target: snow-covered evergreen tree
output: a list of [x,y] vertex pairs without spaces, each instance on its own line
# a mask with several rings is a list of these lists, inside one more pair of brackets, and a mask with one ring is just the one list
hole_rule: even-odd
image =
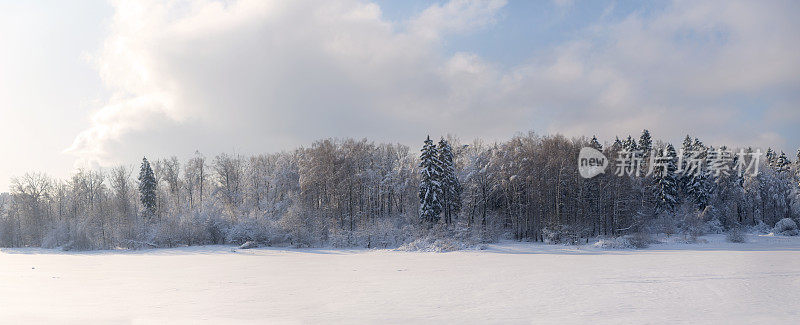
[[649,167],[650,161],[650,155],[656,153],[652,153],[653,147],[653,142],[649,130],[644,129],[638,141],[638,148],[641,152],[641,157],[643,158],[642,162],[642,166],[646,171]]
[[800,165],[800,148],[797,150],[796,159],[795,163],[799,165]]
[[138,178],[139,184],[140,199],[144,209],[143,216],[147,219],[154,217],[156,213],[156,207],[157,197],[156,195],[157,185],[153,171],[147,159],[143,158]]
[[[590,142],[589,146],[597,150],[602,151],[603,148],[596,137],[597,136],[593,136]],[[617,140],[618,142],[618,139]]]
[[788,171],[790,166],[790,162],[785,153],[782,151],[780,155],[775,161],[774,166],[776,170],[780,172],[784,172]]
[[449,225],[461,210],[461,201],[462,187],[457,177],[454,162],[454,158],[450,144],[442,137],[438,145],[439,157],[442,168],[441,182],[442,192],[442,204],[445,220]]
[[638,146],[635,140],[629,135],[623,142],[622,145],[623,150],[631,152],[637,150],[638,150]]
[[709,183],[709,174],[706,162],[708,148],[696,137],[690,145],[688,150],[684,148],[684,151],[687,156],[684,162],[684,185],[685,195],[698,206],[700,210],[704,209],[707,204],[711,194],[712,188]]
[[679,160],[677,173],[679,174],[679,188],[682,195],[686,195],[689,181],[690,177],[686,173],[687,163],[691,157],[692,143],[691,137],[687,134],[682,143]]
[[770,167],[775,167],[776,158],[776,154],[774,150],[770,147],[771,148],[768,148],[765,154],[766,161],[766,165]]
[[650,133],[647,129],[644,129],[640,137],[638,144],[638,149],[643,151],[643,155],[648,156],[650,151],[652,150],[652,139]]
[[688,157],[693,147],[693,143],[691,137],[687,134],[684,139],[682,143],[681,150],[682,148],[682,153],[684,157]]
[[441,182],[442,176],[442,164],[439,158],[438,149],[428,135],[421,150],[420,161],[420,175],[421,177],[419,189],[419,197],[420,201],[419,214],[421,222],[436,223],[442,210],[442,195],[443,195]]
[[655,186],[654,193],[656,197],[656,212],[673,212],[677,204],[678,196],[678,181],[676,177],[676,169],[677,153],[672,145],[668,144],[664,151],[657,156],[656,163],[654,167],[654,178]]
[[[622,141],[618,138],[620,137],[615,137],[615,139],[609,149],[615,155],[623,148]],[[611,157],[611,159],[617,158],[615,157]]]
[[797,180],[798,188],[798,205],[800,205],[800,149],[798,149],[797,154],[797,158],[795,162],[795,176]]

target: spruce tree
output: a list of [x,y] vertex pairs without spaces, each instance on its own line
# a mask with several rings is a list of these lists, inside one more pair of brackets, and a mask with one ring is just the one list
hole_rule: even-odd
[[800,149],[798,149],[797,154],[797,158],[795,162],[795,176],[797,181],[796,183],[799,189],[800,187]]
[[663,153],[657,156],[657,163],[654,167],[655,194],[656,198],[656,209],[657,213],[664,212],[673,212],[677,204],[678,188],[678,183],[676,177],[676,169],[677,153],[672,145],[669,143]]
[[643,156],[648,156],[650,151],[652,150],[652,139],[650,133],[647,129],[644,129],[640,137],[638,145],[638,149],[643,151]]
[[768,166],[773,168],[775,167],[776,157],[776,153],[771,149],[773,148],[768,148],[765,154],[766,161]]
[[789,170],[790,162],[785,153],[782,151],[780,155],[775,161],[775,167],[778,172],[785,172]]
[[798,149],[797,154],[797,155],[794,165],[795,163],[795,170],[798,177],[799,179],[800,177],[800,149]]
[[421,222],[435,223],[438,222],[442,207],[441,199],[443,194],[441,185],[442,171],[442,165],[439,159],[438,149],[428,135],[421,150],[420,161],[420,168],[421,180],[419,188],[419,195],[420,203],[419,214]]
[[684,157],[686,157],[690,156],[690,151],[691,151],[693,147],[693,143],[691,137],[687,134],[684,139],[682,145],[681,149],[682,149]]
[[590,142],[589,146],[599,151],[602,151],[602,145],[601,145],[596,137],[597,136],[593,136]]
[[143,158],[138,178],[139,184],[140,199],[144,209],[143,216],[146,219],[150,219],[156,215],[156,186],[157,186],[153,171],[147,159]]
[[617,152],[623,147],[622,143],[619,138],[620,137],[615,137],[615,141],[613,143],[611,147],[612,151]]
[[795,163],[799,165],[800,165],[800,147],[797,151],[796,157],[796,161]]
[[441,184],[443,196],[442,197],[442,203],[445,221],[449,224],[453,221],[453,217],[458,215],[461,209],[461,198],[462,188],[455,172],[454,159],[451,146],[443,137],[438,144],[439,158],[442,168],[442,173]]
[[641,152],[637,152],[638,146],[635,140],[629,135],[622,143],[622,152],[618,152],[617,155],[621,158],[628,159],[630,158],[635,159],[638,161],[635,167],[632,166],[630,173],[633,175],[634,173],[637,177],[644,167],[641,161],[637,160],[643,158],[641,157]]
[[622,146],[625,151],[631,152],[637,150],[638,150],[638,146],[635,140],[629,135],[626,139],[626,140],[623,141]]
[[[704,209],[707,204],[711,194],[711,188],[709,180],[709,172],[706,161],[708,149],[697,137],[693,141],[689,141],[688,135],[683,144],[684,156],[682,180],[683,190],[686,197],[697,205],[700,210]],[[695,165],[695,169],[691,171],[691,166],[694,165],[693,161],[699,161],[699,165]]]
[[692,155],[692,141],[691,137],[687,134],[683,141],[681,148],[681,162],[678,166],[679,182],[679,187],[682,194],[684,195],[687,193],[687,189],[689,177],[686,172],[687,168],[687,164]]
[[638,150],[641,150],[641,157],[643,158],[642,163],[642,168],[646,170],[649,166],[650,162],[650,157],[652,149],[652,139],[650,133],[647,129],[644,129],[639,139],[638,144]]
[[693,189],[694,199],[700,210],[705,209],[711,196],[713,189],[711,185],[711,180],[710,173],[706,159],[708,158],[708,153],[709,149],[696,137],[693,144],[693,150],[699,153],[698,159],[703,159],[704,163],[694,176],[692,185]]

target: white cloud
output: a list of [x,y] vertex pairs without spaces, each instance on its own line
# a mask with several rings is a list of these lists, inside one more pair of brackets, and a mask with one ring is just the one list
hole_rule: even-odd
[[440,37],[442,34],[450,32],[462,32],[482,27],[492,23],[495,21],[494,13],[506,4],[506,0],[492,0],[484,1],[462,0],[452,0],[443,5],[435,4],[425,10],[417,17],[410,22],[410,28],[413,33],[424,38],[433,39]]
[[[505,1],[454,1],[430,7],[403,23],[385,20],[378,5],[360,0],[326,1],[239,1],[231,2],[203,1],[119,1],[105,45],[95,58],[101,77],[116,95],[93,115],[90,128],[78,135],[69,150],[83,161],[104,164],[132,160],[142,154],[158,155],[229,151],[263,152],[289,148],[329,136],[369,137],[376,140],[415,143],[426,134],[456,133],[465,138],[480,136],[498,139],[526,129],[580,135],[596,134],[608,138],[650,127],[657,136],[677,138],[688,132],[716,141],[786,141],[772,131],[757,129],[729,107],[732,96],[765,94],[783,86],[795,92],[800,78],[797,27],[790,12],[777,4],[765,6],[751,2],[723,2],[707,4],[680,1],[651,18],[635,13],[621,20],[599,23],[521,66],[506,69],[469,51],[449,55],[443,47],[448,36],[492,25]],[[795,108],[798,98],[788,98],[772,110],[772,117]]]
[[[544,87],[550,95],[543,94],[531,100],[545,102],[558,111],[561,117],[549,123],[548,131],[575,135],[596,133],[608,139],[649,128],[657,136],[678,141],[683,134],[691,133],[713,143],[791,146],[800,145],[800,139],[792,139],[790,133],[774,131],[799,122],[796,117],[782,122],[761,120],[761,112],[797,110],[800,79],[800,59],[795,55],[800,49],[799,23],[793,17],[798,8],[797,4],[772,2],[768,4],[731,1],[707,2],[675,1],[662,12],[650,15],[636,12],[620,20],[593,25],[581,36],[554,49],[551,55],[535,61],[527,70],[530,77],[537,72],[544,72],[545,85],[534,83],[527,87]],[[759,102],[748,108],[741,101],[749,98]]]
[[[451,59],[442,54],[439,36],[488,24],[504,2],[455,1],[441,6],[432,6],[410,21],[406,31],[383,19],[378,5],[354,0],[336,2],[284,1],[240,1],[223,4],[215,1],[175,2],[117,2],[110,34],[96,60],[101,76],[117,94],[107,105],[96,112],[90,128],[81,133],[67,151],[79,155],[83,162],[96,161],[104,165],[124,158],[130,146],[149,149],[145,153],[167,154],[189,152],[197,148],[210,151],[269,151],[307,143],[326,136],[371,136],[386,140],[409,140],[409,133],[422,134],[439,127],[425,116],[440,117],[459,107],[447,104],[462,91],[452,87],[453,70],[444,67]],[[183,132],[146,146],[140,142],[153,132],[167,134]],[[184,135],[188,128],[195,134],[190,138]],[[175,130],[153,130],[157,126]]]

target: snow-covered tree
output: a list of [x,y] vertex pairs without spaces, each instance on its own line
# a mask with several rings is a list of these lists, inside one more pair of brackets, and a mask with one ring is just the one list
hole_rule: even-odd
[[632,151],[639,150],[638,146],[635,140],[629,135],[623,142],[622,145],[623,150],[631,152]]
[[800,149],[798,149],[797,152],[796,157],[796,161],[794,162],[798,165],[800,165]]
[[770,147],[769,147],[764,155],[766,159],[766,165],[770,167],[775,167],[776,158],[777,158],[775,151]]
[[656,197],[656,212],[674,212],[678,199],[678,182],[676,178],[676,168],[677,155],[673,146],[669,143],[661,154],[657,156],[654,168],[654,178],[655,186],[654,193]]
[[679,188],[681,195],[686,196],[688,192],[688,185],[691,178],[686,172],[687,168],[687,164],[692,156],[693,144],[691,137],[687,134],[684,139],[681,146],[679,161],[677,165],[678,171],[677,169],[678,176]]
[[438,222],[442,208],[442,198],[443,194],[441,181],[443,172],[442,167],[442,163],[439,159],[438,149],[428,135],[421,150],[420,161],[420,176],[421,176],[418,195],[420,200],[419,215],[421,221],[430,223],[434,223]]
[[[601,151],[603,150],[603,146],[601,145],[596,137],[594,135],[590,141],[589,146],[597,150]],[[618,142],[618,139],[617,140]]]
[[782,172],[786,172],[789,170],[791,162],[789,160],[784,152],[782,151],[781,153],[775,161],[774,166],[777,171]]
[[797,195],[798,199],[798,206],[800,206],[800,149],[798,149],[795,164],[795,176],[797,180],[798,187],[798,191]]
[[205,163],[205,157],[198,151],[196,151],[193,157],[188,160],[184,169],[184,179],[183,183],[185,186],[186,194],[188,198],[189,208],[193,210],[196,206],[198,210],[202,210],[205,184],[206,184],[207,175]]
[[615,139],[613,143],[612,144],[611,149],[613,152],[617,152],[623,148],[623,146],[622,141],[618,138],[620,137],[615,137]]
[[128,236],[132,235],[132,227],[137,223],[135,210],[135,191],[130,179],[133,169],[125,166],[118,166],[111,169],[109,176],[110,185],[113,193],[112,197],[114,208],[113,214],[115,223],[120,233],[120,237]]
[[140,169],[140,172],[138,177],[139,183],[140,200],[144,209],[143,216],[147,219],[153,218],[156,215],[157,201],[156,193],[157,185],[153,170],[150,164],[146,158],[143,158]]
[[461,201],[462,187],[456,174],[452,149],[448,141],[442,138],[438,144],[439,158],[442,168],[441,182],[442,192],[442,205],[444,214],[445,222],[450,224],[453,220],[457,216],[461,209]]
[[226,204],[226,208],[233,213],[238,208],[243,201],[244,179],[244,163],[240,155],[232,156],[223,153],[215,157],[211,166],[216,180],[217,193],[221,194],[223,200]]
[[652,149],[653,142],[649,131],[646,129],[644,129],[639,139],[638,145],[638,149],[643,151],[643,153],[646,157],[649,153]]

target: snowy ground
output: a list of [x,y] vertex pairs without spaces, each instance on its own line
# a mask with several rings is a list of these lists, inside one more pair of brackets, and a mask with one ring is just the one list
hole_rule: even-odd
[[265,248],[233,251],[230,246],[211,246],[139,251],[71,252],[29,248],[0,250],[0,323],[16,324],[29,323],[193,323],[515,323],[793,323],[800,319],[800,238],[749,236],[746,244],[725,243],[723,236],[706,236],[707,244],[657,244],[645,250],[601,250],[586,246],[574,247],[508,242],[489,246],[486,250],[437,253],[355,250]]

